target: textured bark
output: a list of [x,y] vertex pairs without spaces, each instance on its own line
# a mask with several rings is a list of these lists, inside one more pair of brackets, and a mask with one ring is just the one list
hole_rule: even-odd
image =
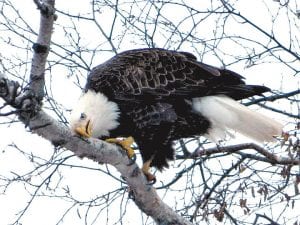
[[55,0],[45,0],[42,2],[35,0],[35,2],[41,14],[40,19],[40,26],[37,40],[33,47],[34,53],[31,66],[30,79],[30,90],[34,91],[36,97],[39,102],[43,99],[44,95],[45,73],[45,67],[50,47],[51,38],[53,29],[53,25],[56,18],[54,4],[55,6]]
[[64,147],[70,150],[80,157],[86,157],[100,163],[108,163],[114,166],[121,174],[127,182],[130,188],[130,191],[134,201],[140,209],[155,220],[157,224],[172,225],[178,224],[179,225],[187,225],[192,223],[187,221],[176,213],[160,199],[156,192],[155,188],[154,188],[148,184],[143,174],[136,164],[129,165],[130,162],[125,152],[117,146],[104,142],[98,139],[91,138],[87,140],[73,135],[68,128],[62,125],[41,110],[29,123],[29,128],[34,132],[50,141],[54,145]]
[[[127,182],[130,188],[130,193],[137,206],[145,213],[153,218],[158,224],[171,225],[185,225],[192,224],[174,212],[171,208],[164,203],[157,194],[155,188],[149,185],[144,175],[139,168],[136,163],[129,165],[130,163],[125,151],[116,146],[94,138],[84,139],[73,134],[68,127],[60,123],[44,112],[40,111],[28,121],[21,116],[20,120],[27,124],[28,128],[33,132],[50,141],[55,147],[64,147],[71,151],[76,155],[81,158],[85,157],[93,160],[99,163],[108,163],[112,165],[120,172],[122,176]],[[8,103],[14,106],[17,106],[11,99],[18,100],[18,95],[15,99],[12,95],[15,93],[8,91],[16,89],[12,86],[18,83],[6,79],[3,75],[0,75],[0,96]],[[16,114],[22,113],[22,109],[21,111],[16,111]]]

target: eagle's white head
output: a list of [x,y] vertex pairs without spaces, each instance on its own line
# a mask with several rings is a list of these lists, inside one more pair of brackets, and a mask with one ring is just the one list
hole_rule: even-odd
[[97,93],[91,90],[86,91],[88,92],[82,94],[72,111],[69,122],[70,122],[70,127],[74,133],[76,133],[84,137],[96,137],[107,136],[109,135],[109,131],[115,129],[119,124],[118,120],[120,112],[117,104],[108,100],[106,96],[101,93]]

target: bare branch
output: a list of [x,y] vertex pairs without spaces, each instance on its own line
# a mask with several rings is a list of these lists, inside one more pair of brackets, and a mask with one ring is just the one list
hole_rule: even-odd
[[[190,158],[191,159],[195,159],[199,157],[213,155],[211,154],[226,153],[237,153],[241,155],[246,158],[252,158],[261,161],[267,162],[272,164],[289,165],[298,165],[300,164],[300,160],[295,158],[281,157],[277,156],[277,155],[272,153],[268,150],[254,143],[243,143],[245,144],[240,144],[228,146],[219,146],[206,149],[199,148],[198,150],[194,151],[191,155],[187,156],[177,156],[177,159],[186,159]],[[239,152],[242,150],[253,149],[265,157],[261,157],[245,153]]]
[[271,107],[268,106],[264,104],[259,103],[257,104],[263,108],[267,109],[271,111],[285,115],[291,118],[300,119],[300,115],[299,114],[295,115],[296,114],[289,113],[285,111]]
[[270,101],[274,101],[280,99],[287,98],[293,96],[297,96],[295,95],[300,94],[300,90],[299,89],[297,90],[286,93],[278,94],[274,93],[273,95],[266,97],[259,98],[254,100],[249,101],[251,102],[245,103],[243,104],[247,106],[251,105],[256,104],[263,102]]

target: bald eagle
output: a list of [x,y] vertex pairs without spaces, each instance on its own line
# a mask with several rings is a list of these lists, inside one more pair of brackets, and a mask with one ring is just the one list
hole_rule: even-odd
[[[72,112],[70,123],[72,130],[81,136],[101,138],[115,137],[133,137],[140,151],[144,164],[142,169],[149,181],[155,178],[148,170],[152,166],[161,169],[168,166],[168,161],[173,159],[174,155],[172,144],[177,139],[204,135],[214,141],[222,139],[232,130],[239,132],[257,141],[271,141],[275,135],[281,135],[282,125],[275,121],[249,109],[236,101],[269,91],[268,87],[255,85],[246,85],[242,76],[230,70],[217,68],[198,61],[195,56],[190,53],[154,48],[152,49],[139,49],[126,51],[117,55],[90,71],[85,88],[77,104]],[[134,154],[130,146],[133,142],[133,138],[127,138],[123,141],[117,142],[127,150],[128,156],[133,158]]]

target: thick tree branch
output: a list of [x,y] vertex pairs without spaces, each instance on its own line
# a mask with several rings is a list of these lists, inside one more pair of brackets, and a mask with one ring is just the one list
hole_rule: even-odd
[[49,140],[55,145],[58,145],[66,148],[70,150],[80,157],[86,157],[100,163],[108,163],[114,166],[121,174],[127,182],[130,187],[130,192],[133,197],[133,199],[139,208],[148,215],[152,217],[158,224],[190,224],[178,215],[170,208],[165,204],[162,201],[157,194],[155,188],[149,186],[143,174],[136,164],[130,165],[127,156],[124,151],[114,145],[95,139],[84,140],[72,134],[69,129],[62,125],[46,114],[42,111],[29,122],[29,127],[32,131]]
[[54,21],[56,18],[54,11],[55,0],[44,0],[42,3],[38,0],[34,0],[37,6],[41,13],[40,22],[40,27],[37,40],[33,47],[34,53],[31,66],[30,80],[29,89],[34,92],[35,97],[40,103],[44,96],[44,91],[45,77],[44,78],[45,71],[45,67],[50,47],[51,38],[52,34]]
[[24,90],[20,91],[17,83],[5,79],[1,79],[1,89],[0,94],[5,100],[9,104],[21,112],[17,113],[25,123],[27,125],[31,118],[37,113],[41,110],[42,101],[44,96],[45,77],[45,67],[50,47],[51,38],[52,34],[54,21],[56,17],[54,14],[54,8],[55,0],[45,0],[43,1],[34,1],[37,5],[41,12],[40,23],[40,27],[38,36],[37,41],[33,46],[34,53],[33,55],[30,73],[30,77],[29,84]]
[[[67,148],[79,157],[86,157],[100,163],[108,163],[114,166],[121,174],[127,182],[130,188],[130,193],[138,207],[145,213],[153,218],[157,223],[166,225],[170,224],[185,225],[192,224],[183,218],[175,213],[172,209],[163,202],[157,194],[155,188],[149,185],[140,169],[138,168],[137,164],[130,165],[129,159],[123,150],[114,145],[104,142],[100,140],[91,138],[87,140],[73,135],[69,129],[42,111],[39,111],[35,116],[31,118],[27,125],[31,131],[50,141],[55,146]],[[7,80],[3,75],[0,78],[0,95],[4,100],[11,99],[12,92],[5,92],[5,90],[14,89],[5,85],[17,85],[15,82]],[[25,122],[27,121],[20,117],[21,121]],[[11,105],[16,106],[16,103]],[[15,99],[18,99],[18,95]]]

